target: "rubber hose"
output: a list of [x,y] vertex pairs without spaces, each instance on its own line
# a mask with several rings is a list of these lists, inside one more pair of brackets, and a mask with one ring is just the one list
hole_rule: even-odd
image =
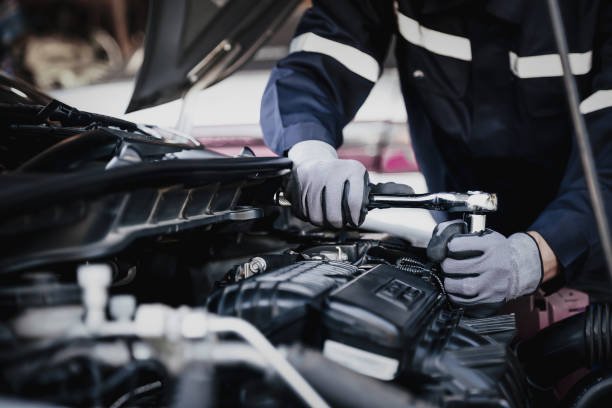
[[560,406],[566,408],[592,408],[609,406],[612,399],[612,371],[609,369],[597,370],[590,373],[583,378],[575,385],[562,402]]
[[331,406],[338,407],[365,408],[378,407],[394,408],[417,407],[421,408],[435,406],[428,402],[418,399],[408,392],[397,387],[354,372],[324,357],[320,352],[299,346],[293,346],[287,350],[287,357],[289,361],[298,371]]
[[593,304],[584,312],[558,322],[542,330],[534,337],[519,344],[517,351],[519,358],[523,363],[527,374],[532,383],[543,388],[551,387],[560,379],[582,367],[590,368],[594,366],[606,365],[612,362],[612,318],[609,304]]
[[591,306],[586,314],[585,331],[586,345],[589,368],[596,365],[607,366],[612,360],[612,327],[611,304],[597,304]]

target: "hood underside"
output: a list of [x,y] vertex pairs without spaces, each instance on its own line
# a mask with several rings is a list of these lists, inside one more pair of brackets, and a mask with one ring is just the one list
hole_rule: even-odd
[[168,102],[181,97],[186,91],[195,86],[200,89],[206,88],[225,78],[246,63],[284,21],[294,8],[299,4],[299,0],[159,0],[151,2],[145,45],[145,56],[127,112],[134,111]]

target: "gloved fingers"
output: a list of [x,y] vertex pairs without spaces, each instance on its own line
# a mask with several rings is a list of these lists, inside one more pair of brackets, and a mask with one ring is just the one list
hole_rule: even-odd
[[483,304],[488,303],[484,298],[479,295],[471,298],[463,297],[459,295],[451,294],[449,292],[448,296],[449,300],[454,304],[462,307],[466,307],[475,306]]
[[349,206],[349,197],[351,186],[350,181],[346,180],[343,186],[342,199],[341,206],[342,204],[342,209],[343,225],[347,224],[355,227],[356,226],[353,221],[351,217],[351,210]]
[[463,260],[458,260],[448,257],[441,263],[444,278],[459,279],[470,277],[479,276],[483,271],[480,270],[481,260],[480,258],[471,258]]
[[308,185],[302,193],[304,200],[306,211],[307,219],[312,223],[319,226],[324,226],[324,218],[322,202],[323,202],[322,195],[324,191],[324,186],[319,187],[319,186]]
[[301,183],[300,180],[299,173],[296,171],[293,173],[296,174],[295,181],[296,179],[295,186],[296,194],[295,199],[292,194],[292,203],[298,203],[298,208],[302,216],[307,220],[309,219],[308,212],[308,205],[307,198],[309,194],[310,187],[311,187],[309,183]]
[[348,214],[345,214],[346,222],[354,226],[358,226],[363,222],[362,211],[364,204],[365,191],[366,189],[367,173],[364,166],[360,162],[355,162],[351,166],[355,168],[351,172],[345,185],[346,189],[345,191],[346,203],[344,207],[346,211],[348,208]]
[[467,250],[476,249],[485,250],[506,239],[503,235],[493,230],[488,229],[480,233],[468,234],[461,234],[457,235],[450,241],[448,246],[450,250],[457,252]]
[[311,219],[307,200],[309,187],[310,186],[306,185],[302,193],[298,198],[299,201],[300,217],[301,218],[307,221]]
[[474,277],[467,277],[460,279],[452,279],[448,278],[444,279],[444,286],[447,293],[465,300],[469,299],[471,300],[477,298],[482,291],[484,282],[484,280],[478,275]]
[[360,225],[364,222],[368,212],[368,207],[370,190],[369,185],[370,185],[369,180],[369,175],[366,170],[363,175],[363,186],[364,186],[362,194],[362,206],[359,213],[358,223],[356,226]]
[[289,183],[291,201],[294,205],[294,212],[298,217],[303,218],[318,226],[341,228],[347,224],[357,226],[363,221],[364,197],[366,193],[367,173],[365,168],[360,162],[352,160],[335,160],[333,161],[313,161],[304,163],[295,169]]
[[343,197],[344,183],[327,183],[323,189],[321,196],[321,207],[323,211],[323,219],[324,223],[336,228],[342,228],[344,223],[342,207]]
[[434,228],[432,236],[441,236],[450,226],[452,229],[452,226],[457,225],[457,230],[461,229],[462,230],[464,226],[468,227],[467,226],[466,222],[460,219],[453,219],[455,220],[450,220],[442,222],[436,225],[436,227]]
[[344,166],[340,174],[331,174],[325,185],[323,197],[322,207],[324,211],[324,222],[336,228],[341,228],[345,225],[350,224],[357,226],[359,222],[361,209],[363,205],[363,199],[365,186],[364,179],[365,168],[361,163],[352,160],[348,160],[343,163]]
[[490,304],[494,303],[499,305],[505,301],[503,300],[497,300],[497,298],[487,297],[483,293],[479,293],[475,296],[469,296],[456,293],[452,295],[449,291],[447,294],[450,301],[454,304],[463,307],[478,307],[482,305]]
[[477,234],[456,234],[448,243],[448,257],[457,260],[464,260],[479,257],[506,239],[503,235],[491,230],[487,230]]
[[307,204],[305,199],[306,195],[305,190],[307,190],[308,186],[302,186],[298,172],[298,170],[294,170],[284,185],[284,190],[292,204],[291,209],[294,215],[303,220],[309,220]]
[[450,292],[445,281],[445,287],[449,300],[453,303],[465,307],[474,306],[478,307],[488,305],[494,305],[501,306],[508,298],[504,285],[493,284],[483,281],[480,284],[476,283],[458,287],[453,287],[454,284],[450,281],[448,287],[455,292]]
[[440,263],[447,257],[448,253],[447,243],[457,234],[462,234],[467,232],[467,223],[462,220],[450,220],[437,224],[433,231],[432,236],[427,247],[427,255],[429,259],[435,262]]
[[485,253],[481,250],[473,249],[474,250],[452,251],[449,249],[447,253],[447,257],[452,259],[459,260],[465,260],[479,257],[483,255]]

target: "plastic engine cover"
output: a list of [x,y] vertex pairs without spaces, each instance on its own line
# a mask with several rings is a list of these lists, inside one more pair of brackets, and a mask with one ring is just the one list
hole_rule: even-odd
[[256,276],[218,290],[209,298],[208,309],[218,314],[238,316],[251,322],[275,342],[291,343],[298,341],[321,347],[326,357],[361,373],[378,379],[402,383],[422,395],[427,396],[438,405],[450,407],[529,407],[529,397],[524,375],[515,355],[508,347],[516,328],[513,314],[479,319],[465,319],[461,310],[450,307],[441,291],[432,284],[415,275],[390,265],[378,265],[366,272],[346,263],[305,261]]
[[307,321],[309,310],[321,308],[326,294],[351,280],[358,273],[358,269],[350,264],[318,261],[306,261],[297,263],[264,274],[258,275],[218,290],[209,297],[206,308],[217,314],[236,316],[244,319],[255,325],[265,334],[277,341],[290,340],[301,337]]
[[[407,347],[413,346],[424,327],[432,321],[444,302],[444,295],[420,278],[388,265],[380,265],[365,273],[345,286],[331,294],[327,301],[323,321],[327,336],[324,351],[327,356],[364,374],[385,380],[393,379],[402,365],[406,364],[403,359],[407,354]],[[355,358],[358,351],[367,351],[370,355],[364,359]],[[350,345],[352,350],[345,346]]]
[[383,380],[394,380],[410,385],[421,384],[417,391],[429,393],[436,403],[444,406],[528,407],[528,393],[522,372],[516,357],[506,344],[513,338],[515,328],[514,315],[507,315],[481,319],[464,319],[461,309],[451,309],[445,299],[445,295],[432,285],[419,277],[389,265],[379,265],[335,291],[328,297],[323,314],[323,325],[325,329],[324,353],[328,358],[366,375]]

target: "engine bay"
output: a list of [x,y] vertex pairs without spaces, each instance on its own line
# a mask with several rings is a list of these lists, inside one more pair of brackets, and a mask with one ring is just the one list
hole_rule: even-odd
[[[327,363],[345,367],[371,381],[381,380],[410,391],[411,398],[436,405],[453,406],[457,400],[468,406],[528,406],[527,386],[516,356],[508,347],[516,332],[513,314],[483,318],[468,318],[450,306],[422,251],[385,236],[356,236],[335,240],[314,238],[318,243],[285,247],[281,239],[251,231],[215,233],[216,242],[244,253],[243,259],[222,259],[223,253],[214,253],[214,260],[195,266],[194,257],[181,256],[201,242],[199,258],[206,258],[204,251],[216,252],[215,245],[208,246],[196,235],[170,243],[156,243],[149,254],[132,265],[123,259],[77,266],[79,273],[30,272],[8,287],[4,284],[5,350],[13,348],[2,365],[5,376],[4,392],[69,405],[116,404],[123,395],[130,395],[125,405],[171,405],[170,397],[179,398],[180,381],[188,381],[193,363],[208,372],[215,387],[197,397],[212,405],[247,406],[293,406],[305,401],[285,388],[274,373],[254,374],[249,358],[230,348],[248,348],[235,339],[237,333],[221,332],[215,338],[208,333],[211,315],[220,322],[247,321],[279,349],[290,347],[286,353],[317,352]],[[100,316],[91,320],[92,306],[86,300],[96,283],[100,292],[110,289],[109,305],[99,304]],[[282,244],[277,250],[245,254],[271,244]],[[86,282],[88,273],[92,281],[101,270],[108,282]],[[223,275],[215,277],[207,271],[222,270],[224,265],[231,265]],[[148,357],[143,359],[141,349],[148,349]],[[149,386],[140,394],[131,392]],[[231,383],[231,391],[223,391]]]
[[[13,104],[0,111],[1,144],[0,209],[0,404],[15,406],[222,406],[267,407],[304,406],[369,407],[373,406],[530,407],[560,400],[552,387],[565,376],[585,367],[604,368],[611,359],[609,306],[598,305],[548,328],[528,342],[518,341],[516,315],[510,311],[478,315],[449,303],[436,255],[389,234],[347,229],[335,231],[316,227],[293,217],[281,194],[293,165],[287,158],[258,158],[246,147],[238,157],[220,156],[182,134],[79,111],[59,102],[41,100],[35,104]],[[411,198],[380,195],[375,208],[396,205],[463,211],[494,208],[489,194],[445,193]],[[595,376],[575,391],[583,396],[600,386]],[[483,214],[469,214],[474,225],[484,223]]]

